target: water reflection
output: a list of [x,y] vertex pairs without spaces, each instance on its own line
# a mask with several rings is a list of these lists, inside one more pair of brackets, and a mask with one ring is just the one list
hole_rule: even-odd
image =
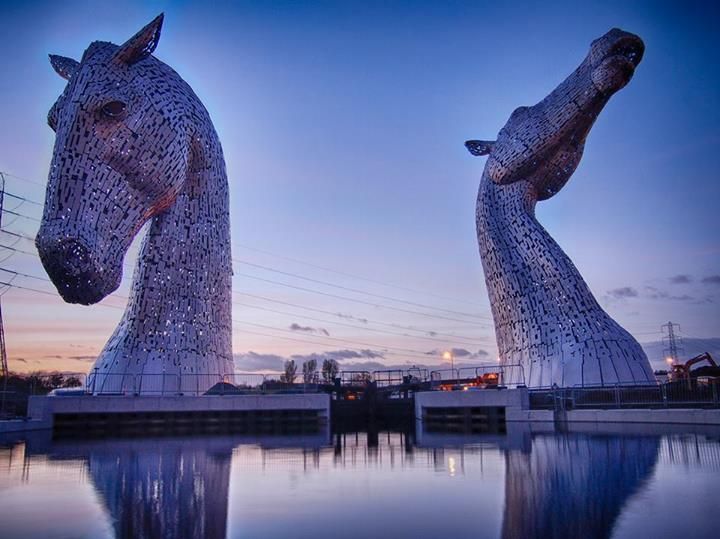
[[579,537],[602,539],[610,537],[616,519],[629,497],[639,490],[652,473],[658,457],[659,438],[653,437],[620,437],[576,435],[540,435],[533,439],[531,452],[509,451],[506,458],[506,499],[503,522],[502,537],[506,539]]
[[[690,505],[704,502],[702,478],[709,478],[714,486],[720,478],[720,436],[717,430],[682,434],[654,429],[629,433],[626,428],[600,432],[537,432],[515,425],[504,435],[475,435],[381,432],[289,437],[249,437],[245,436],[75,441],[53,441],[41,434],[0,444],[0,519],[7,537],[292,537],[301,538],[390,536],[422,538],[451,537],[492,537],[517,538],[588,537],[599,538],[633,536],[640,521],[657,538],[678,530],[654,527],[638,497],[668,496],[667,488],[677,488],[672,470],[697,470],[699,480],[690,489]],[[716,512],[709,512],[692,532],[698,537],[720,524]],[[45,518],[58,519],[63,509],[74,517],[51,526]],[[17,512],[27,504],[37,517],[32,519]]]
[[167,439],[151,441],[128,441],[109,443],[95,443],[79,448],[87,457],[89,470],[93,483],[102,496],[113,518],[116,536],[126,538],[146,538],[167,537],[220,539],[226,537],[227,504],[230,466],[233,446],[229,440],[181,440]]

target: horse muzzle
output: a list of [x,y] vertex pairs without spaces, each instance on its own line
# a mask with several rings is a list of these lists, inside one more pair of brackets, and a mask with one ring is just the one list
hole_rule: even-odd
[[119,284],[119,276],[108,270],[82,239],[43,233],[42,228],[36,238],[36,245],[44,268],[65,302],[89,305],[99,302],[116,289]]

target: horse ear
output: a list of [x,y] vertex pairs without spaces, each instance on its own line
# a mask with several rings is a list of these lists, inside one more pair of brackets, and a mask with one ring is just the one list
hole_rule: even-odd
[[132,65],[150,56],[155,49],[159,41],[164,15],[162,13],[154,19],[126,42],[125,42],[115,54],[115,59],[128,65]]
[[481,156],[489,154],[492,150],[495,144],[495,141],[469,140],[464,143],[466,147],[471,154],[475,156]]
[[76,60],[62,56],[49,54],[50,62],[55,71],[64,79],[69,80],[79,67],[79,64]]

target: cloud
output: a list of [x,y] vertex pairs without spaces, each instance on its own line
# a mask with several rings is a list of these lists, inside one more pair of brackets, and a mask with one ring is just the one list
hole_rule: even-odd
[[354,316],[352,315],[347,314],[338,312],[336,315],[337,316],[345,319],[352,320],[360,322],[364,324],[368,324],[368,319]]
[[98,356],[92,355],[76,355],[74,356],[68,356],[68,359],[71,359],[81,361],[91,362],[96,360]]
[[680,301],[691,301],[696,298],[686,294],[680,295],[673,295],[663,290],[650,286],[646,286],[645,289],[646,293],[646,297],[653,299],[666,299]]
[[[451,348],[449,351],[451,352],[455,360],[478,360],[489,357],[490,354],[485,350],[479,349],[476,353],[463,348]],[[447,350],[435,349],[425,352],[425,355],[442,357]]]
[[343,363],[342,370],[347,371],[366,371],[370,372],[375,371],[390,370],[394,370],[393,367],[397,368],[397,366],[391,366],[378,362],[369,361],[367,362],[361,362]]
[[292,323],[289,327],[290,330],[295,331],[310,333],[317,333],[325,335],[330,337],[330,333],[324,328],[316,328],[308,326],[302,326],[296,323]]
[[702,282],[703,284],[707,284],[720,285],[720,275],[713,275],[702,278]]
[[[343,370],[354,370],[347,364],[347,360],[361,360],[384,359],[384,354],[380,351],[368,349],[354,350],[341,349],[332,351],[307,354],[295,354],[288,357],[274,354],[264,354],[251,351],[234,354],[235,367],[238,371],[259,372],[283,372],[285,361],[292,359],[299,365],[309,360],[315,360],[320,367],[324,359],[333,359],[339,362],[343,361]],[[374,370],[387,368],[384,364],[376,362]]]
[[690,275],[684,274],[680,274],[670,278],[669,280],[671,284],[686,284],[691,283],[693,279]]
[[607,291],[607,295],[614,299],[623,299],[635,297],[638,297],[639,295],[638,291],[633,287],[626,286]]
[[282,371],[286,358],[275,354],[262,354],[251,351],[244,353],[234,354],[235,365],[236,369],[243,371]]
[[298,354],[290,356],[297,362],[302,362],[310,360],[315,360],[319,363],[326,359],[333,359],[337,361],[344,361],[350,359],[384,359],[384,354],[380,351],[364,349],[358,351],[346,349],[339,350],[302,355]]

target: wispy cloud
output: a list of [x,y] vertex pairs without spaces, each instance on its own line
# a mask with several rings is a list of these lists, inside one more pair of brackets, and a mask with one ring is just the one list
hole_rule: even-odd
[[234,357],[236,369],[243,371],[282,371],[287,358],[273,354],[263,354],[249,351],[245,353],[234,354]]
[[638,291],[634,288],[629,286],[625,286],[609,290],[606,295],[614,299],[624,299],[638,297],[639,295]]
[[675,295],[671,294],[664,290],[659,289],[655,287],[649,286],[645,286],[645,297],[652,299],[665,299],[679,301],[691,301],[696,298],[686,294],[680,295]]
[[670,283],[673,284],[686,284],[690,283],[694,280],[693,279],[690,275],[684,274],[680,274],[669,278]]
[[[295,354],[288,356],[284,356],[273,354],[264,354],[251,351],[234,354],[235,364],[236,369],[240,371],[275,372],[282,371],[287,360],[292,359],[299,365],[310,360],[315,360],[319,367],[325,359],[332,359],[343,363],[343,368],[347,370],[354,370],[348,362],[354,360],[371,360],[384,359],[385,357],[381,351],[368,349],[356,350],[340,349],[338,350],[305,354]],[[376,364],[373,369],[387,368],[383,363],[372,362]]]
[[291,356],[291,358],[302,362],[313,359],[319,363],[326,359],[333,359],[337,361],[344,361],[350,359],[384,359],[384,354],[380,351],[368,349],[356,350],[343,349],[334,351],[306,354],[296,354]]
[[720,285],[720,275],[712,275],[703,278],[701,283],[705,284]]
[[307,326],[303,326],[297,323],[293,323],[288,327],[293,331],[303,332],[307,333],[322,334],[327,336],[331,336],[327,329],[323,328],[318,328]]
[[348,314],[339,312],[335,314],[341,318],[360,322],[364,324],[368,324],[368,320],[365,318],[358,317]]
[[94,355],[75,355],[73,356],[68,356],[68,359],[89,362],[95,361],[98,357]]
[[485,349],[480,349],[475,352],[462,348],[452,348],[448,350],[435,349],[425,352],[426,355],[433,356],[442,357],[445,352],[449,351],[455,359],[464,360],[481,360],[486,358],[490,355]]

